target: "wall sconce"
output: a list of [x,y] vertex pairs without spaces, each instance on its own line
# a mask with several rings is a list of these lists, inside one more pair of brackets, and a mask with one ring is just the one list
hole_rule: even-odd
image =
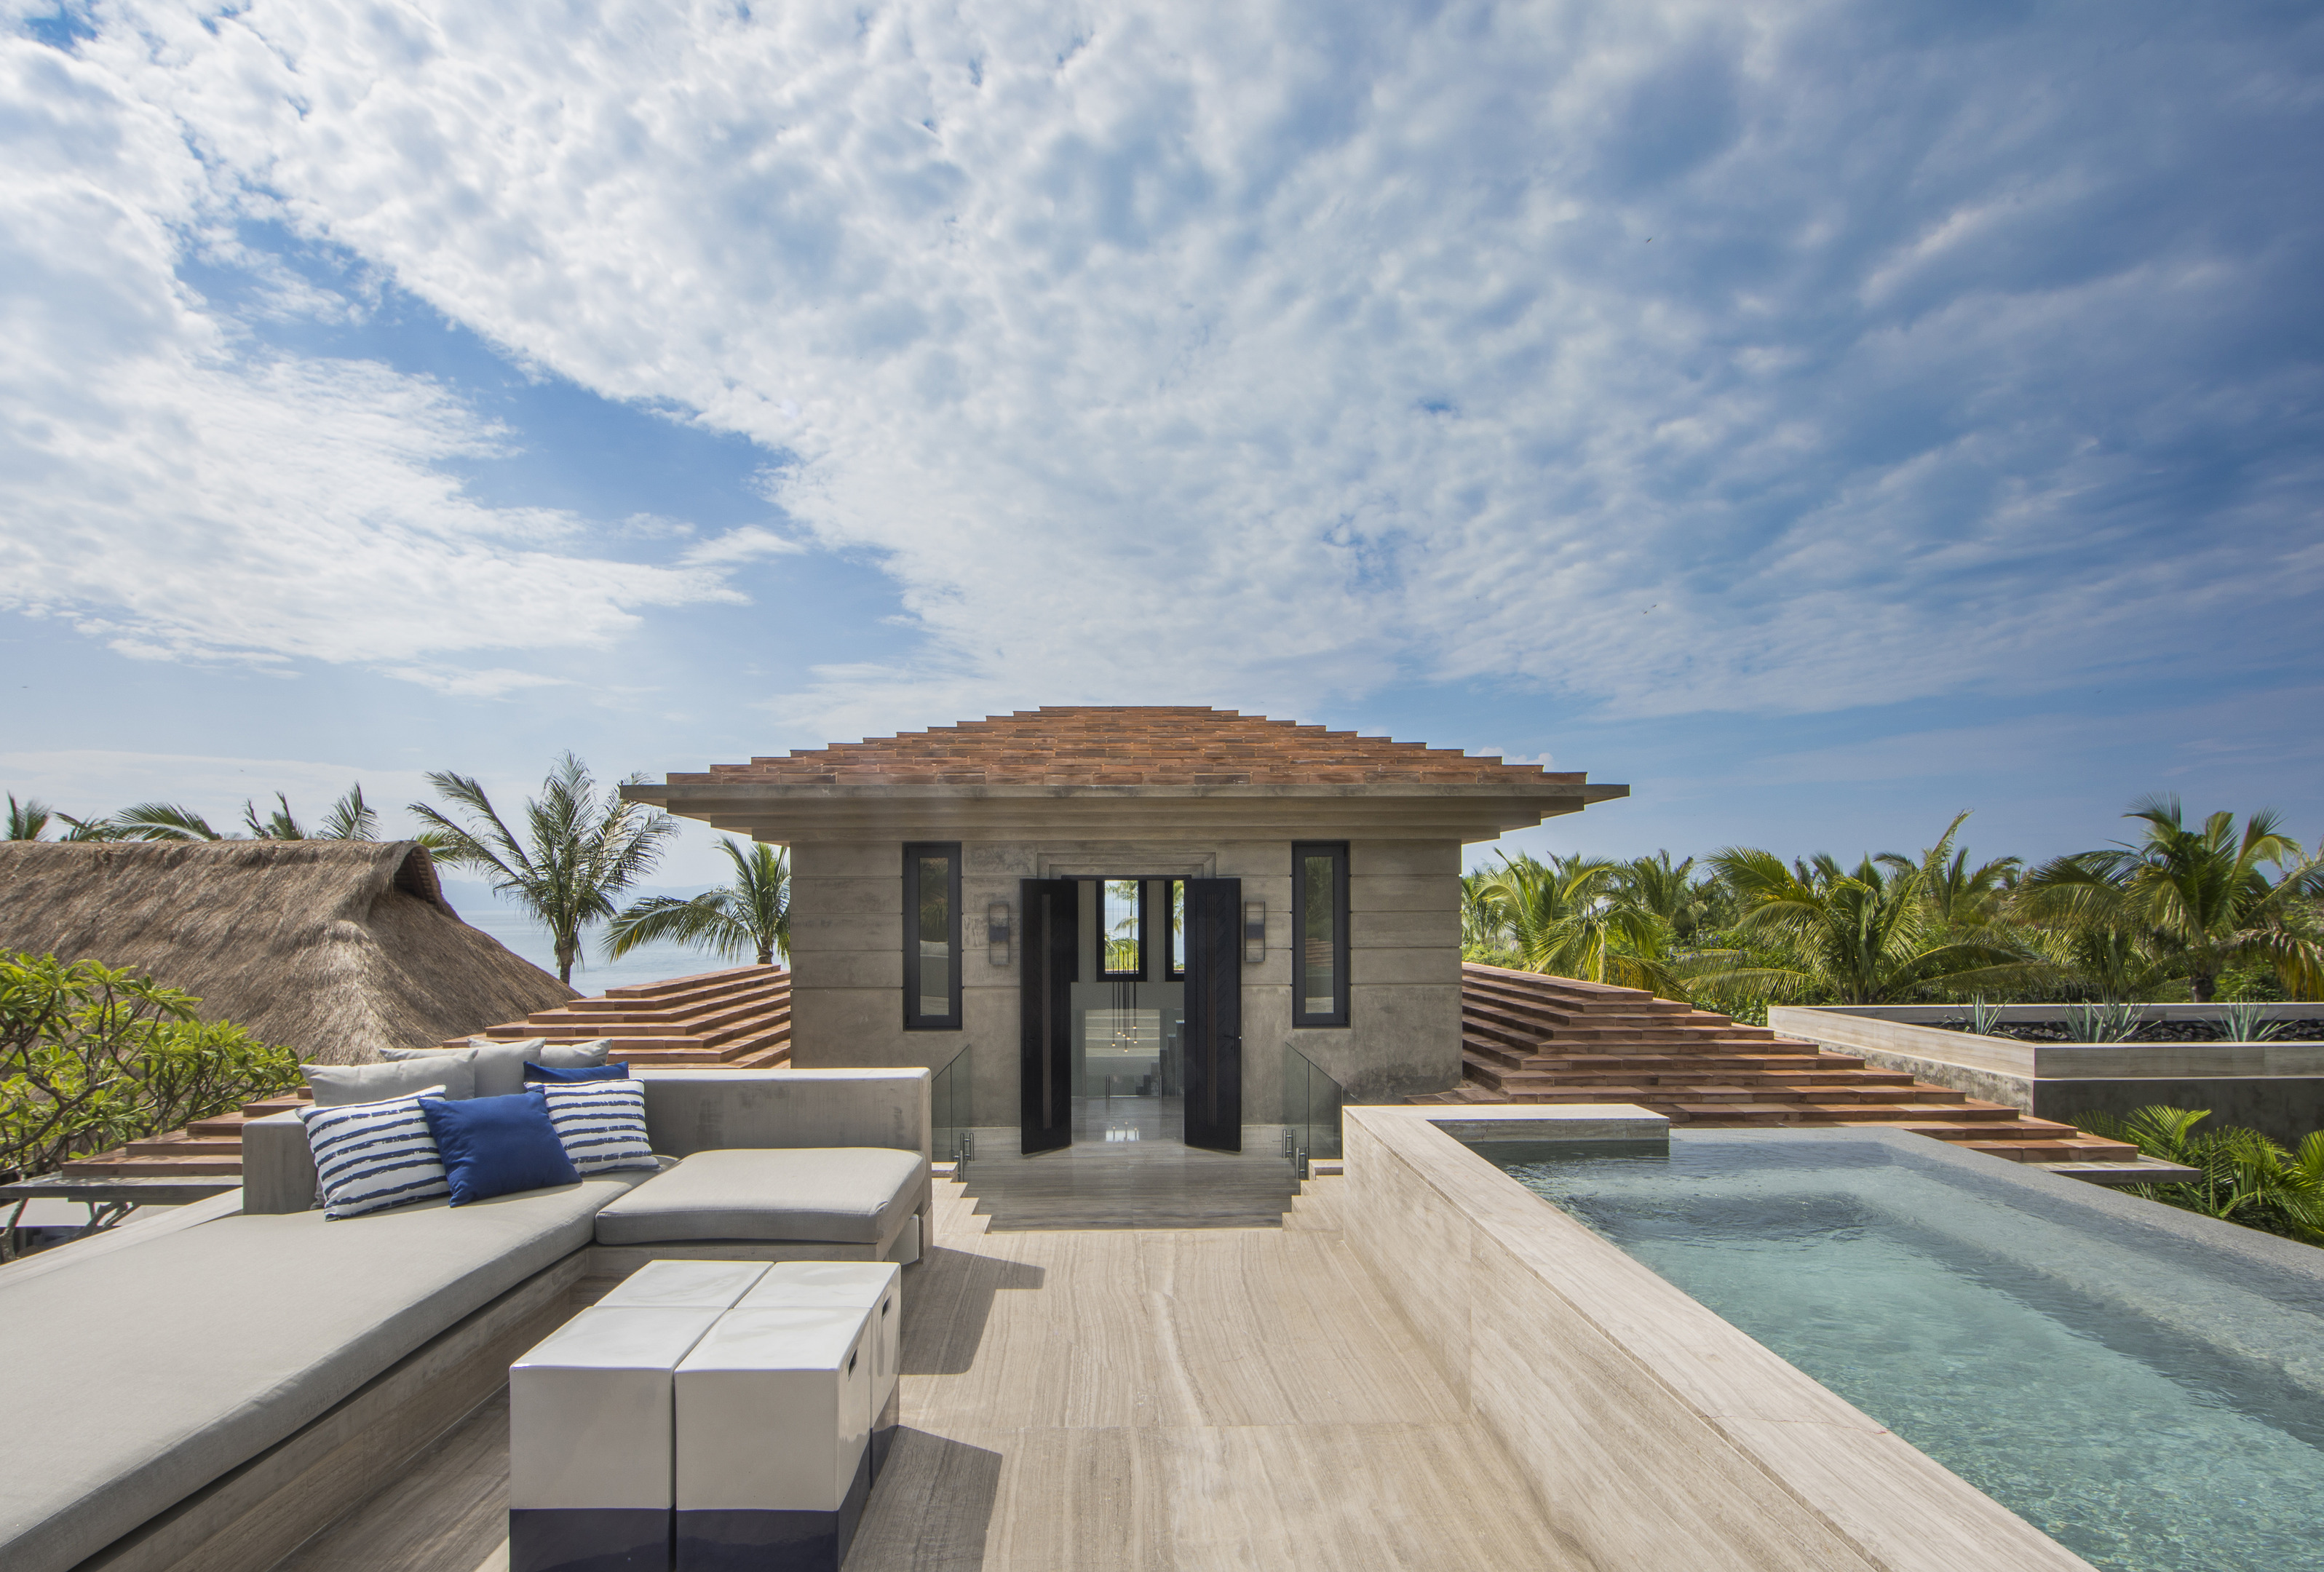
[[991,964],[996,967],[1007,967],[1010,958],[1010,904],[1004,899],[989,902],[987,916],[989,954]]
[[1262,901],[1246,901],[1243,905],[1243,960],[1246,964],[1256,965],[1263,962],[1266,955],[1266,904]]

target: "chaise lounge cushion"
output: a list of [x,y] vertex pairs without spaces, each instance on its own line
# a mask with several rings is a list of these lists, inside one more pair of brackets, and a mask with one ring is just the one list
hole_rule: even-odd
[[891,1238],[918,1205],[928,1178],[928,1161],[918,1153],[876,1147],[718,1149],[696,1154],[607,1205],[595,1220],[595,1242],[607,1246],[745,1239],[878,1246]]
[[22,1278],[0,1272],[0,1346],[13,1350],[7,1396],[12,1413],[39,1417],[0,1475],[0,1564],[13,1572],[62,1572],[316,1418],[459,1319],[587,1244],[597,1209],[647,1175],[630,1172],[452,1209],[440,1200],[334,1223],[318,1212],[226,1217]]

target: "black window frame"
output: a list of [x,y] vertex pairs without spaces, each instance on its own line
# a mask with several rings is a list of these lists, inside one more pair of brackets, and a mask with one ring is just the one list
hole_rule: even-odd
[[[902,867],[903,984],[904,1030],[909,1031],[957,1031],[962,1029],[962,889],[960,842],[908,842],[904,845]],[[920,869],[922,860],[941,857],[946,860],[949,962],[947,992],[949,1013],[941,1016],[927,1016],[921,1011],[920,973],[922,955],[919,924]]]
[[1184,898],[1187,880],[1181,877],[1163,880],[1166,887],[1161,905],[1163,913],[1159,924],[1162,935],[1164,964],[1163,981],[1182,983],[1185,979],[1185,960],[1183,928]]
[[[1152,957],[1149,881],[1145,878],[1101,878],[1095,881],[1096,955],[1096,980],[1102,982],[1141,982],[1150,979]],[[1107,885],[1124,882],[1134,883],[1137,893],[1135,924],[1138,947],[1138,965],[1134,970],[1116,971],[1108,967],[1106,949],[1110,935],[1106,933]]]
[[[1350,1025],[1350,988],[1349,846],[1347,842],[1295,842],[1292,848],[1292,1025],[1296,1028],[1347,1028]],[[1329,1014],[1310,1014],[1305,1007],[1308,995],[1304,976],[1307,925],[1305,862],[1317,857],[1328,857],[1333,862],[1333,1008]]]

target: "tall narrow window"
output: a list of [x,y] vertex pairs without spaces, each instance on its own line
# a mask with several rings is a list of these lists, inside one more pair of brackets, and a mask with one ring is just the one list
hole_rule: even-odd
[[1183,981],[1185,973],[1185,881],[1182,879],[1168,880],[1168,918],[1166,933],[1166,981]]
[[958,843],[910,843],[904,848],[904,959],[905,1025],[908,1030],[956,1030],[961,1027],[961,970],[960,862]]
[[1293,847],[1293,1026],[1297,1027],[1348,1026],[1348,850],[1345,843],[1298,843]]
[[1106,980],[1143,980],[1144,975],[1145,885],[1141,879],[1110,879],[1101,881],[1101,977]]

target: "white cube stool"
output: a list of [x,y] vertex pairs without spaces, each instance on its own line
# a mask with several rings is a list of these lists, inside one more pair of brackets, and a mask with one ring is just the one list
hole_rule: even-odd
[[892,1446],[899,1417],[900,1268],[893,1263],[787,1262],[774,1264],[737,1302],[737,1309],[835,1306],[862,1308],[869,1316],[872,1360],[872,1468],[875,1481]]
[[670,1308],[724,1310],[737,1303],[768,1270],[765,1262],[663,1259],[648,1262],[598,1301],[599,1308]]
[[687,1572],[836,1572],[847,1554],[870,1488],[869,1420],[872,1359],[869,1318],[860,1307],[730,1309],[679,1363],[674,1380],[676,1424],[676,1567]]
[[585,1310],[519,1360],[510,1370],[510,1567],[513,1572],[668,1572],[673,1563],[673,1373],[724,1312],[718,1309],[600,1308]]

